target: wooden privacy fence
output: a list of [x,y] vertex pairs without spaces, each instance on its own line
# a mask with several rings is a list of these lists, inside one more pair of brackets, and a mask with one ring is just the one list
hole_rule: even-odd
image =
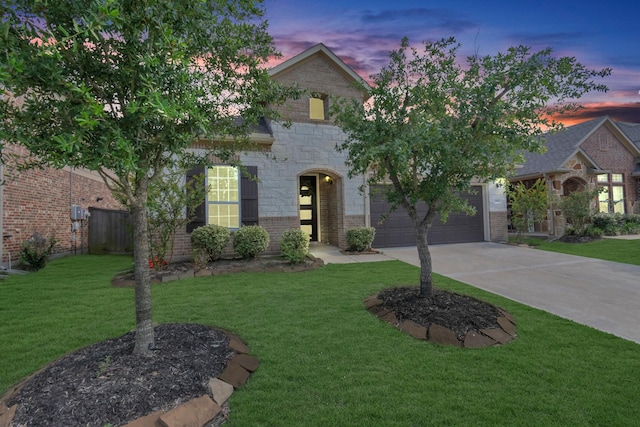
[[132,222],[128,211],[102,209],[90,207],[89,210],[90,213],[88,231],[88,252],[91,254],[101,254],[112,253],[116,254],[129,253],[133,252]]

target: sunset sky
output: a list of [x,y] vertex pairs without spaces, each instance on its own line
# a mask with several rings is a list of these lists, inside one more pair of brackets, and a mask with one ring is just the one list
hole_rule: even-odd
[[415,42],[453,36],[462,44],[461,52],[464,56],[476,52],[481,55],[492,55],[509,47],[522,44],[537,49],[552,47],[556,55],[574,56],[582,63],[592,68],[612,67],[612,75],[603,81],[609,88],[608,93],[591,93],[579,101],[586,107],[579,116],[564,122],[569,124],[604,115],[608,115],[615,120],[640,123],[640,3],[618,0],[595,2],[558,0],[554,1],[519,1],[467,0],[463,1],[403,0],[392,1],[334,0],[315,1],[301,0],[265,0],[270,34],[274,37],[277,48],[287,59],[318,43],[323,43],[364,78],[379,71],[387,61],[389,51],[398,47],[403,35]]

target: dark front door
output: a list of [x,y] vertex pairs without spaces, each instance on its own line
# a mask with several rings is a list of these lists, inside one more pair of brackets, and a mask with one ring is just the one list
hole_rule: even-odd
[[317,202],[317,176],[301,176],[299,183],[299,207],[300,223],[301,229],[309,234],[311,241],[318,241],[318,235]]

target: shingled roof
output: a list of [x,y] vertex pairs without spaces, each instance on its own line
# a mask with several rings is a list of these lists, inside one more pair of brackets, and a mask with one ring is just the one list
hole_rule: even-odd
[[640,149],[640,123],[634,123],[618,122],[617,125],[634,144]]
[[632,123],[615,123],[608,116],[604,116],[565,128],[561,131],[545,135],[546,143],[546,153],[534,153],[528,152],[524,153],[525,162],[522,167],[517,170],[516,178],[536,177],[548,173],[567,172],[563,165],[574,156],[581,156],[588,166],[596,170],[601,169],[598,165],[581,147],[582,143],[603,125],[607,125],[613,130],[618,132],[621,138],[626,138],[629,145],[640,152],[640,124]]

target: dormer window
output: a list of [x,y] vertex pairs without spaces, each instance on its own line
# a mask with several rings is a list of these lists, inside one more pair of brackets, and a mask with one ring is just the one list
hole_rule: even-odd
[[312,92],[311,96],[309,100],[309,115],[310,119],[315,120],[326,120],[327,114],[327,96],[328,95],[316,92]]

